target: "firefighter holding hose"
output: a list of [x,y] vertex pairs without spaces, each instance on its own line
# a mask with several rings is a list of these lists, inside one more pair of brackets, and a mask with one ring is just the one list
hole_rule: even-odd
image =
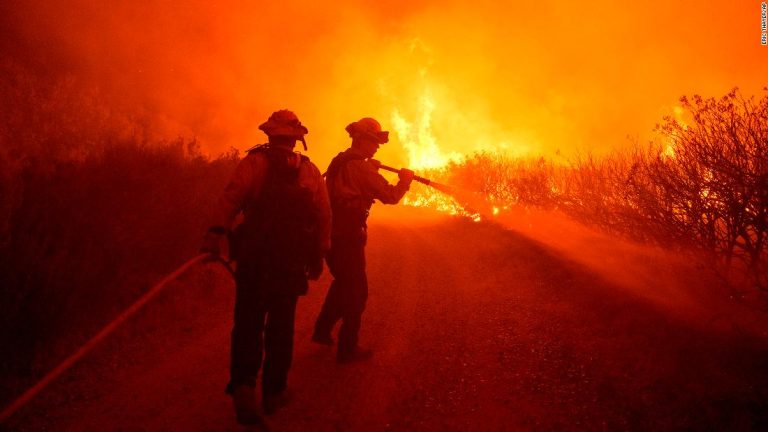
[[315,326],[312,341],[323,345],[333,345],[334,341],[331,334],[334,326],[340,319],[341,325],[338,336],[337,359],[338,363],[348,363],[370,359],[373,353],[370,349],[363,349],[358,346],[358,335],[368,295],[368,288],[366,272],[365,248],[367,237],[367,218],[374,199],[386,204],[397,204],[408,190],[414,177],[413,171],[404,168],[398,171],[398,184],[392,185],[378,172],[379,164],[372,159],[380,145],[388,142],[388,131],[383,131],[379,122],[372,118],[364,118],[345,127],[352,140],[351,147],[336,156],[329,165],[326,175],[326,181],[332,209],[331,249],[325,258],[333,279]]
[[[236,296],[231,345],[231,376],[226,390],[233,398],[238,422],[242,424],[260,424],[262,420],[257,411],[254,389],[263,357],[262,389],[264,413],[271,414],[287,402],[287,376],[292,360],[295,311],[298,297],[307,293],[309,279],[318,279],[323,268],[322,257],[330,246],[330,206],[325,185],[318,169],[307,157],[293,151],[296,141],[303,142],[307,130],[292,111],[275,111],[259,128],[268,136],[269,143],[252,148],[239,164],[220,198],[216,218],[204,239],[202,251],[218,256],[223,236],[230,234],[230,256],[238,262],[235,274]],[[230,233],[235,216],[242,211],[243,221]]]

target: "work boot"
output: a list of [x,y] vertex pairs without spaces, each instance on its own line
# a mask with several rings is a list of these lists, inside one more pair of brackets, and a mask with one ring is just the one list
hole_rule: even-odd
[[318,344],[330,346],[333,346],[335,342],[330,333],[320,333],[316,331],[313,334],[311,341]]
[[337,362],[341,364],[345,364],[357,362],[364,361],[371,359],[373,355],[373,351],[370,349],[366,349],[356,348],[355,350],[348,352],[338,352],[337,357]]
[[262,407],[266,415],[271,415],[278,411],[281,408],[287,405],[290,401],[290,393],[286,390],[285,390],[277,394],[270,395],[264,394],[262,401]]
[[255,398],[254,389],[247,385],[240,385],[233,391],[232,395],[236,416],[237,422],[242,425],[260,425],[264,424],[263,420],[258,413],[257,406]]

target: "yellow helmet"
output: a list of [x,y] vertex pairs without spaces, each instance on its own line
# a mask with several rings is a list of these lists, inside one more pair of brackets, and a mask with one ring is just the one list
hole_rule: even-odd
[[296,114],[288,110],[285,109],[274,112],[267,121],[259,126],[259,129],[269,136],[286,136],[293,137],[297,139],[302,139],[304,135],[308,133],[308,129],[301,124]]
[[380,144],[388,143],[388,131],[382,131],[382,128],[379,122],[372,118],[363,118],[355,122],[349,124],[345,129],[352,139],[363,136],[367,136],[376,140]]

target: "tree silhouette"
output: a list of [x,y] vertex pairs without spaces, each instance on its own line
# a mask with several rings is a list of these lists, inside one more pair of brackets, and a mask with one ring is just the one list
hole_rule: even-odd
[[689,122],[666,116],[658,129],[666,141],[665,145],[657,145],[655,155],[647,160],[644,167],[648,182],[635,182],[635,194],[647,216],[665,220],[670,234],[676,237],[692,239],[721,258],[725,269],[731,269],[734,264],[741,265],[760,287],[766,289],[766,244],[768,231],[768,93],[758,100],[753,97],[745,98],[736,88],[722,97],[705,99],[697,95],[691,98],[681,97],[681,106],[690,117]]

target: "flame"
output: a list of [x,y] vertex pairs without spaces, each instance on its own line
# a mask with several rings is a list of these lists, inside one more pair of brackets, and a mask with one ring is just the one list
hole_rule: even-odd
[[418,111],[418,119],[414,122],[409,122],[396,107],[393,111],[391,118],[393,127],[409,158],[409,166],[413,169],[429,169],[442,167],[453,161],[457,161],[463,158],[461,154],[454,152],[445,154],[438,145],[431,128],[432,114],[435,108],[435,102],[427,92],[419,98]]
[[416,207],[430,208],[440,212],[456,216],[466,217],[471,219],[476,222],[478,222],[483,219],[479,213],[469,211],[466,209],[451,196],[433,190],[427,187],[422,187],[418,189],[412,189],[410,193],[403,199],[403,204]]
[[669,158],[673,159],[676,157],[675,148],[675,143],[671,140],[669,140],[663,152],[662,153],[662,158]]
[[[418,112],[415,120],[409,121],[397,107],[392,112],[391,119],[394,131],[407,153],[409,168],[416,170],[431,170],[436,171],[447,166],[451,162],[459,162],[464,157],[460,153],[454,152],[446,153],[440,147],[437,140],[432,132],[432,116],[436,103],[426,90],[418,100]],[[469,210],[459,203],[456,198],[443,191],[439,191],[431,187],[422,186],[412,188],[408,195],[403,199],[403,204],[409,206],[430,208],[440,212],[469,218],[476,222],[482,221],[482,217],[479,213]]]
[[[669,158],[673,159],[676,158],[676,142],[674,138],[670,137],[666,139],[666,145],[662,153],[662,158]],[[682,106],[677,105],[673,107],[673,116],[674,120],[682,126],[683,130],[687,130],[689,127],[684,118],[685,111]]]

